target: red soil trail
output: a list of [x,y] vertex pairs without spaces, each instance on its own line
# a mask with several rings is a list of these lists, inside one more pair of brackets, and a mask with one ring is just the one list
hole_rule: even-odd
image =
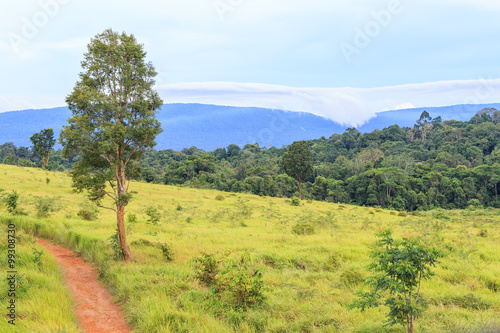
[[111,294],[98,279],[97,274],[93,267],[86,263],[79,257],[69,250],[42,239],[38,239],[38,243],[42,246],[55,257],[64,274],[66,283],[74,299],[76,306],[75,312],[80,325],[87,333],[114,333],[131,332],[131,328],[127,324],[122,312],[113,301]]

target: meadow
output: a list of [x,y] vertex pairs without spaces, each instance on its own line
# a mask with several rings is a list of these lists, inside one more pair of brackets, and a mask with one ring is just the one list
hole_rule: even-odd
[[[388,308],[380,307],[364,311],[347,309],[369,275],[370,247],[377,239],[375,233],[384,228],[390,228],[397,239],[412,234],[421,234],[444,254],[435,270],[435,276],[423,283],[422,290],[430,306],[416,322],[415,332],[500,332],[500,210],[470,207],[464,210],[437,210],[411,213],[314,201],[304,201],[294,207],[288,199],[134,182],[129,186],[134,196],[127,208],[127,237],[136,261],[129,264],[114,260],[114,250],[110,238],[116,231],[116,218],[113,211],[100,209],[95,220],[85,220],[81,211],[91,211],[85,195],[74,193],[68,173],[44,171],[40,169],[0,165],[0,196],[17,190],[23,216],[12,216],[0,205],[1,235],[0,263],[3,271],[6,266],[7,224],[15,223],[18,234],[18,270],[25,278],[25,287],[19,295],[17,330],[21,332],[56,332],[78,332],[75,319],[70,309],[71,302],[54,259],[46,253],[37,259],[38,246],[33,242],[34,236],[49,239],[75,251],[98,268],[102,280],[111,290],[118,304],[124,309],[129,323],[138,332],[405,332],[402,326],[384,327]],[[247,271],[262,272],[264,302],[247,307],[234,307],[228,300],[232,295],[216,295],[196,277],[194,259],[204,254],[214,254],[217,260],[239,260],[244,256]],[[6,319],[2,316],[0,331],[8,329]],[[7,302],[6,291],[2,290],[0,300],[3,305]],[[48,203],[47,216],[40,214],[44,203]],[[8,288],[4,280],[1,288]]]

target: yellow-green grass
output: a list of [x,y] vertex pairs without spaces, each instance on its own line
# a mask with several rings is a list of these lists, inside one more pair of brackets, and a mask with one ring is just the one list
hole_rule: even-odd
[[[15,238],[15,258],[14,269],[16,273],[15,287],[11,289],[10,282],[6,278],[12,276],[6,272],[13,270],[9,266],[7,241],[8,237],[7,224],[1,224],[0,229],[0,265],[2,273],[0,301],[2,310],[2,319],[0,323],[0,332],[45,332],[49,333],[60,332],[78,332],[75,315],[72,311],[72,302],[63,281],[63,276],[59,269],[55,258],[47,254],[31,235],[17,228]],[[14,299],[16,317],[12,324],[8,322],[13,318],[7,316],[7,308],[11,303]],[[35,259],[35,251],[39,252],[43,251],[38,263]],[[15,290],[14,295],[11,290]]]
[[[423,283],[422,289],[429,303],[429,309],[416,321],[416,330],[428,332],[483,332],[500,330],[500,210],[435,211],[407,214],[386,210],[310,201],[294,207],[285,199],[132,182],[130,188],[135,196],[127,208],[128,214],[136,214],[137,222],[127,224],[129,243],[136,259],[134,263],[112,262],[108,239],[116,229],[116,218],[113,211],[101,210],[98,221],[84,221],[76,215],[85,198],[71,190],[71,180],[67,174],[46,172],[42,170],[0,165],[0,187],[5,193],[15,190],[20,193],[21,208],[28,213],[28,217],[9,217],[3,208],[0,213],[4,222],[14,221],[19,228],[56,241],[81,253],[84,258],[99,265],[102,278],[123,308],[131,325],[140,332],[403,332],[403,327],[383,327],[387,308],[383,307],[363,311],[346,309],[368,275],[369,247],[376,239],[375,235],[380,228],[391,228],[396,238],[413,233],[423,234],[446,255],[435,269],[436,275]],[[215,306],[211,303],[206,289],[193,278],[193,267],[190,260],[202,252],[221,253],[227,250],[249,252],[255,266],[262,270],[265,283],[270,289],[263,305],[241,312]],[[36,219],[35,196],[59,197],[61,209],[45,219]],[[159,248],[132,244],[139,239],[170,244],[175,254],[173,261],[165,261]],[[292,230],[297,221],[310,222],[316,228],[313,235],[295,235]],[[148,206],[158,207],[163,216],[159,225],[147,223],[145,211]],[[241,201],[254,209],[247,220],[230,218],[242,206]],[[332,214],[334,225],[330,225],[327,213]],[[215,218],[218,212],[222,219]]]

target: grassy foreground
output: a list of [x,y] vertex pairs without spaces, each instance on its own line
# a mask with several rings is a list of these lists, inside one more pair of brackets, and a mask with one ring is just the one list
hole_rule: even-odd
[[[317,202],[303,202],[296,208],[285,199],[138,183],[133,183],[130,188],[135,197],[128,207],[128,215],[135,215],[135,222],[127,223],[129,243],[136,259],[134,263],[113,262],[108,239],[116,230],[115,213],[102,209],[96,221],[85,221],[76,215],[85,205],[85,197],[72,191],[70,178],[65,174],[12,166],[0,165],[0,188],[3,194],[16,190],[20,195],[20,206],[28,216],[9,216],[4,207],[0,206],[2,225],[1,245],[6,244],[6,225],[13,222],[26,240],[19,243],[19,255],[26,264],[21,270],[31,287],[21,296],[18,322],[28,328],[39,327],[39,332],[75,331],[74,317],[69,311],[67,292],[62,290],[61,277],[53,258],[44,253],[42,270],[36,265],[29,240],[33,234],[56,241],[80,253],[85,259],[98,265],[103,281],[108,285],[126,313],[129,323],[139,332],[404,332],[403,327],[383,327],[387,308],[381,307],[364,312],[346,309],[368,275],[369,247],[376,239],[375,234],[381,228],[391,227],[396,238],[413,233],[423,234],[446,255],[435,270],[436,276],[423,284],[422,289],[430,307],[416,322],[416,332],[498,332],[500,328],[500,210],[433,211],[409,214],[377,209]],[[224,253],[249,253],[253,265],[263,273],[266,301],[261,305],[242,311],[224,305],[211,297],[209,291],[194,278],[192,259],[204,253]],[[36,204],[42,197],[58,203],[48,218],[36,218]],[[167,261],[158,247],[148,246],[148,242],[168,243],[175,254],[173,261]],[[148,223],[147,207],[158,208],[161,218],[158,224]],[[2,252],[0,260],[3,269],[7,255]],[[7,319],[3,315],[0,330],[5,328]],[[57,309],[48,314],[40,312],[45,308]],[[8,301],[2,290],[2,307]]]
[[10,284],[6,278],[8,269],[7,248],[8,231],[7,224],[1,224],[0,229],[0,264],[2,275],[0,300],[2,311],[2,319],[0,323],[0,332],[37,332],[44,333],[67,332],[78,332],[75,315],[71,312],[72,305],[68,291],[64,286],[62,274],[59,270],[55,258],[47,254],[36,242],[32,236],[19,229],[16,230],[16,260],[15,269],[18,273],[18,278],[14,286],[15,294],[16,318],[13,325],[7,322],[12,319],[7,317],[9,302],[13,298],[8,295],[12,292]]

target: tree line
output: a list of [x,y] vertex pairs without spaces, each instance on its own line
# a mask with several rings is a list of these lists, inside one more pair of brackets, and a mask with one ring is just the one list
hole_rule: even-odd
[[[500,208],[498,189],[500,181],[500,111],[493,109],[482,109],[468,121],[443,120],[439,117],[433,119],[425,110],[413,127],[401,128],[397,125],[367,133],[361,133],[353,127],[343,133],[304,142],[306,149],[311,152],[311,170],[301,180],[301,197],[310,199],[370,206],[388,207],[399,210],[424,210],[438,207],[449,209],[480,205]],[[194,147],[186,148],[181,151],[148,149],[140,161],[141,169],[134,179],[148,182],[204,188],[235,192],[244,192],[273,197],[288,197],[299,196],[299,178],[292,171],[287,170],[286,153],[290,147],[276,147],[264,148],[255,143],[240,147],[234,144],[208,152]],[[16,147],[10,142],[0,146],[0,162],[7,164],[17,164],[25,166],[41,166],[42,159],[34,148]],[[62,157],[60,150],[54,150],[47,167],[54,170],[69,170],[81,158],[77,155]],[[294,157],[290,155],[289,168],[293,167]]]

